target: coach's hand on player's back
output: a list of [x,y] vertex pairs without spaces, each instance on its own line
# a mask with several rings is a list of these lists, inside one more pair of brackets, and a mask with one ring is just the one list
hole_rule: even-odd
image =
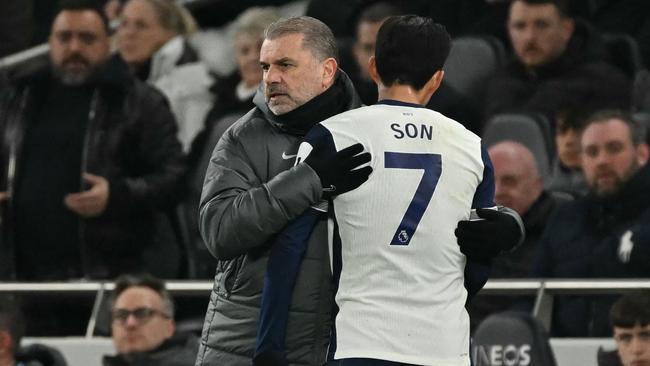
[[362,144],[357,143],[339,151],[332,155],[326,156],[326,152],[320,149],[316,148],[306,158],[304,162],[310,166],[320,178],[323,189],[323,198],[328,198],[348,192],[358,187],[367,180],[372,171],[371,166],[359,167],[371,161],[371,155],[367,152],[363,152],[364,148]]
[[517,214],[512,210],[504,207],[500,207],[496,210],[492,209],[477,209],[476,211],[480,219],[478,220],[465,220],[459,221],[455,234],[462,253],[466,255],[469,259],[481,262],[488,262],[499,253],[509,250],[520,244],[524,238],[524,233],[523,224]]

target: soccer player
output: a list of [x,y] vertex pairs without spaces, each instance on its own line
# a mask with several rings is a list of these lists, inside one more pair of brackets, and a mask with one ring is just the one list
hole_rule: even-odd
[[[369,61],[370,74],[378,86],[380,101],[375,105],[345,112],[326,120],[312,129],[299,149],[297,162],[308,164],[318,174],[332,199],[329,210],[334,219],[332,252],[334,277],[338,284],[336,303],[338,307],[331,353],[341,366],[374,365],[469,365],[469,319],[464,306],[469,294],[476,292],[487,281],[486,270],[492,257],[506,248],[493,238],[484,238],[483,247],[457,233],[464,231],[472,208],[477,208],[479,218],[493,218],[502,213],[486,209],[494,206],[494,178],[489,158],[478,137],[457,122],[424,107],[444,78],[442,67],[450,49],[450,37],[443,27],[426,18],[410,15],[390,18],[382,25],[378,35],[375,56]],[[280,235],[272,248],[267,278],[274,286],[265,286],[258,340],[258,356],[269,350],[267,316],[274,316],[263,303],[268,300],[283,281],[274,280],[290,277],[291,267],[282,268],[271,263],[296,263],[275,256],[301,256],[300,239],[309,235],[296,221]],[[369,160],[368,167],[360,168],[360,174],[372,173],[367,181],[354,190],[329,184],[331,172],[321,168],[321,163],[342,152],[361,161]],[[513,213],[504,232],[521,234],[521,224],[517,215]],[[308,211],[298,220],[313,220],[313,212]],[[285,252],[275,249],[278,245],[295,248]],[[295,235],[288,235],[287,230],[296,228]],[[515,243],[504,236],[502,243]]]

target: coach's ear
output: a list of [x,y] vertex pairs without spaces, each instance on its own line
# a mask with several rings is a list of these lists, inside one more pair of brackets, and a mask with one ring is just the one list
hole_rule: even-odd
[[323,68],[322,83],[324,88],[327,88],[333,84],[336,74],[338,67],[337,60],[331,57],[322,62]]
[[383,85],[380,78],[378,74],[375,56],[371,56],[368,61],[368,73],[375,84],[379,85],[377,86]]

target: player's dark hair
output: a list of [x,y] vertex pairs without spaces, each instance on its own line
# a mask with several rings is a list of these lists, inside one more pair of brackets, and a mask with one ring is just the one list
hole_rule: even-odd
[[379,30],[377,37],[375,55],[378,74],[383,84],[389,86],[395,84],[408,85],[418,90],[422,89],[435,73],[442,68],[451,48],[451,39],[444,26],[436,23],[432,19],[413,15],[389,17],[383,24]]
[[10,336],[12,341],[12,345],[14,356],[18,350],[21,340],[24,334],[24,325],[22,313],[20,312],[20,308],[14,297],[7,295],[2,295],[0,298],[0,331],[6,331]]
[[105,29],[108,34],[110,29],[110,24],[108,19],[103,9],[102,3],[96,0],[63,0],[58,4],[56,15],[63,11],[83,11],[87,10],[95,12],[101,19]]
[[650,291],[646,290],[642,290],[629,293],[621,297],[615,302],[610,311],[610,325],[623,328],[631,328],[636,325],[645,326],[650,324]]
[[569,6],[567,0],[513,0],[510,4],[520,1],[529,5],[543,5],[550,4],[555,6],[560,16],[565,17],[569,17]]

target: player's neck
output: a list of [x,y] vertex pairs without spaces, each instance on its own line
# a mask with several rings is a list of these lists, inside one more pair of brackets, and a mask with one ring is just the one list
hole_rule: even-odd
[[426,105],[431,96],[423,90],[416,90],[412,87],[407,85],[393,85],[389,87],[381,85],[378,88],[378,100],[388,99],[415,104]]

